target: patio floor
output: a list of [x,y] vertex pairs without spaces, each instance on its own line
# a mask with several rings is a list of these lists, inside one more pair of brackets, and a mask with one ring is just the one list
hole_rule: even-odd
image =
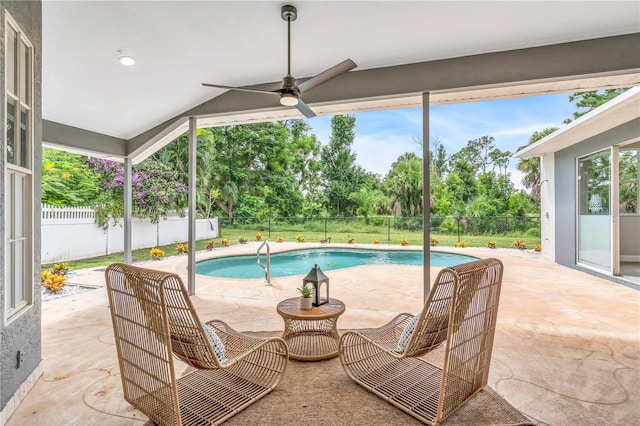
[[[537,424],[627,425],[640,423],[640,292],[542,259],[538,254],[518,250],[462,249],[442,249],[480,257],[496,257],[503,261],[505,269],[489,383],[504,398]],[[142,425],[147,418],[129,406],[122,398],[107,298],[102,271],[82,270],[70,276],[70,283],[99,286],[95,290],[42,303],[42,341],[43,375],[8,422],[8,426],[25,425]],[[422,306],[422,266],[380,265],[325,271],[330,278],[330,295],[345,302],[347,309],[337,324],[341,330],[381,325],[399,312],[417,312]],[[282,331],[283,324],[274,307],[280,300],[296,296],[303,276],[274,278],[272,287],[257,279],[236,280],[198,276],[196,280],[196,295],[192,299],[201,319],[222,319],[240,331]],[[186,255],[154,262],[143,266],[180,273],[186,281]],[[229,254],[255,254],[258,242],[198,253],[198,259]],[[272,252],[302,247],[294,243],[272,244]],[[299,419],[291,423],[284,417],[278,424],[299,424]],[[432,281],[439,268],[432,268]]]

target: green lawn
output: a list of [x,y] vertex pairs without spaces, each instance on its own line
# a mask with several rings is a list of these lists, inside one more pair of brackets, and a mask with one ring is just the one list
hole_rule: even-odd
[[[390,234],[391,240],[388,240],[389,232],[336,232],[327,234],[332,243],[347,243],[349,238],[353,238],[355,243],[373,243],[376,238],[382,244],[400,244],[401,239],[406,239],[409,245],[423,246],[423,232],[402,231],[391,229]],[[538,237],[510,235],[502,235],[498,236],[461,236],[460,240],[465,242],[468,247],[486,247],[489,241],[495,242],[497,248],[513,248],[515,240],[521,240],[525,242],[527,248],[532,249],[540,242]],[[320,242],[325,236],[324,231],[273,231],[269,237],[268,232],[262,232],[263,239],[275,242],[278,237],[283,237],[284,241],[295,242],[298,235],[304,235],[304,242]],[[112,263],[123,261],[123,253],[73,261],[69,261],[69,271],[87,268],[94,268],[106,266]],[[256,229],[242,228],[224,228],[223,236],[213,239],[215,247],[220,247],[222,238],[228,239],[231,244],[239,244],[238,240],[241,236],[251,241],[255,241]],[[430,237],[438,239],[438,246],[444,246],[453,247],[458,241],[457,235],[449,235],[432,233]],[[149,248],[133,250],[132,257],[134,261],[150,260]],[[179,254],[174,244],[159,247],[165,252],[165,256],[173,256]],[[197,242],[196,247],[197,251],[205,250],[206,245],[209,240],[202,240]],[[53,265],[42,265],[43,269]]]

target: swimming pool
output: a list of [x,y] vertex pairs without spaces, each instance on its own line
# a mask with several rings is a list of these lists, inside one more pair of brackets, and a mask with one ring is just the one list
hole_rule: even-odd
[[[314,248],[271,254],[271,277],[278,277],[305,274],[316,264],[324,271],[339,269],[363,265],[384,264],[423,265],[423,251],[391,250],[375,250],[338,248],[334,249]],[[255,255],[243,255],[217,258],[196,262],[196,273],[209,276],[228,278],[264,278],[264,270],[257,265]],[[451,266],[475,260],[479,258],[460,254],[432,251],[430,256],[431,266]],[[263,256],[262,263],[266,261]]]

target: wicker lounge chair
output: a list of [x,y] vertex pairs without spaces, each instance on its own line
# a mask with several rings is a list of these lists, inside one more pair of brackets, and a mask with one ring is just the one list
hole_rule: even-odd
[[[221,321],[200,322],[182,281],[178,275],[121,264],[113,264],[108,267],[105,273],[125,400],[145,414],[158,425],[204,425],[219,424],[267,394],[280,382],[288,361],[288,351],[285,342],[278,338],[255,338],[237,332]],[[197,369],[176,379],[173,355]]]
[[[495,259],[485,259],[441,270],[422,310],[418,315],[401,314],[380,328],[349,331],[342,335],[339,346],[339,356],[346,373],[360,385],[421,421],[431,425],[439,424],[468,399],[487,384],[503,270],[502,262]],[[441,361],[432,363],[420,357],[444,344],[444,353]]]

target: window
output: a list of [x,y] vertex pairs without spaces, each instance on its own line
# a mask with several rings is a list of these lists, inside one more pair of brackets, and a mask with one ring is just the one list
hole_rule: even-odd
[[5,85],[6,103],[5,118],[6,134],[4,154],[5,200],[4,206],[5,220],[5,308],[6,320],[10,321],[32,304],[33,298],[33,200],[33,163],[32,159],[33,145],[33,69],[33,47],[10,16],[6,13],[5,32]]
[[620,214],[636,214],[640,213],[638,205],[640,197],[640,175],[639,171],[640,157],[640,149],[633,149],[623,150],[621,149],[619,153],[619,202]]

